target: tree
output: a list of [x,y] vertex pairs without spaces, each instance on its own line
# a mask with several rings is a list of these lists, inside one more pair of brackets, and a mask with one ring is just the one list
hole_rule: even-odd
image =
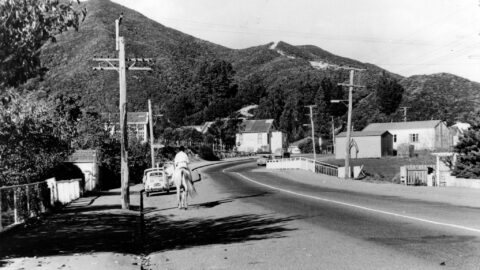
[[452,174],[458,177],[465,178],[480,178],[480,113],[477,113],[474,123],[470,129],[464,133],[457,145],[454,147],[454,151],[458,154],[456,163],[454,168]]
[[9,101],[0,106],[0,185],[17,184],[21,184],[43,180],[48,177],[51,170],[65,160],[71,152],[70,144],[71,138],[70,126],[66,120],[57,116],[54,110],[53,104],[39,97],[37,93],[33,92],[26,95],[21,95],[11,89],[6,92]]
[[[2,63],[0,66],[0,85],[13,86],[17,86],[28,79],[42,74],[45,70],[41,65],[39,55],[41,46],[49,40],[55,41],[55,35],[61,33],[71,27],[78,29],[80,13],[74,10],[71,2],[51,0],[5,0],[0,2],[0,60]],[[84,17],[86,14],[86,8],[82,12]]]
[[403,87],[399,84],[397,80],[391,78],[384,73],[383,73],[378,82],[376,86],[376,92],[377,103],[380,108],[380,111],[388,115],[389,115],[395,112],[400,104],[401,103],[404,91]]

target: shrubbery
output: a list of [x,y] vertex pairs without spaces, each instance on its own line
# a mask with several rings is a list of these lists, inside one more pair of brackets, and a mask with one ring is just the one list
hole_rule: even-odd
[[51,170],[65,160],[72,150],[69,148],[70,134],[70,125],[51,110],[52,106],[49,102],[38,98],[35,94],[21,95],[13,91],[7,91],[2,100],[3,106],[0,107],[0,185],[6,185],[21,184],[43,180],[50,176]]
[[200,158],[205,159],[203,160],[214,161],[219,160],[219,159],[214,153],[212,148],[207,146],[200,146],[197,151]]

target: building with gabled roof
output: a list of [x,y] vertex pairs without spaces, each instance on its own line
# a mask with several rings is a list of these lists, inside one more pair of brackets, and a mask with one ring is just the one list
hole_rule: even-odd
[[[385,156],[389,156],[393,155],[393,142],[392,134],[389,132],[384,130],[382,131],[363,131],[351,132],[350,155],[353,158],[379,158]],[[342,132],[336,136],[335,141],[335,159],[344,159],[346,152],[345,148],[346,146],[346,132]]]
[[214,122],[213,121],[209,121],[202,124],[203,125],[198,125],[182,126],[182,128],[187,129],[194,129],[199,132],[203,134],[205,134],[211,126],[212,126]]
[[399,145],[404,144],[413,145],[415,150],[430,150],[449,149],[452,145],[452,138],[450,132],[450,130],[442,120],[429,120],[427,121],[392,122],[382,123],[373,123],[364,128],[363,131],[389,131],[393,136],[393,149],[397,149]]
[[[135,135],[139,140],[143,142],[147,142],[148,137],[149,113],[147,112],[127,112],[127,128],[129,136]],[[119,132],[119,122],[120,118],[118,113],[103,113],[102,118],[106,121],[105,128],[110,130],[111,133]]]
[[275,130],[274,119],[261,119],[259,120],[246,120],[241,124],[240,131],[236,135],[236,142],[237,150],[243,152],[274,152],[278,150],[282,150],[286,148],[286,136],[283,132]]

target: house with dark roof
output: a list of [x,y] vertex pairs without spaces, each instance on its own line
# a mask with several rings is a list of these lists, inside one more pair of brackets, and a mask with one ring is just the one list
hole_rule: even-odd
[[[136,136],[139,140],[143,142],[147,142],[149,131],[148,133],[149,117],[148,112],[127,112],[127,128],[129,136]],[[109,129],[112,135],[120,130],[119,125],[119,113],[114,113],[112,114],[102,114],[102,116],[105,121],[105,129]]]
[[434,150],[449,149],[452,145],[452,138],[450,130],[447,126],[446,123],[440,120],[431,120],[427,121],[392,122],[388,123],[373,123],[364,128],[363,131],[389,131],[393,136],[393,149],[397,150],[399,145],[404,144],[413,145],[415,150]]
[[[350,152],[350,158],[379,158],[385,156],[393,156],[393,137],[391,133],[385,130],[383,131],[360,131],[351,133]],[[335,141],[335,159],[344,159],[346,152],[346,137],[347,135],[345,131],[336,136]]]
[[240,130],[236,135],[236,142],[237,150],[243,152],[270,152],[270,153],[287,148],[286,147],[286,135],[282,132],[277,130],[274,124],[274,119],[262,119],[260,120],[245,120],[242,124]]

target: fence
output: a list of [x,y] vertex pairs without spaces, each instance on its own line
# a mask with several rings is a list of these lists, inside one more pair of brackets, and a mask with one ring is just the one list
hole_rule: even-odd
[[24,222],[30,218],[38,216],[46,211],[50,208],[57,202],[64,204],[68,203],[80,197],[81,193],[80,183],[81,179],[68,180],[56,182],[53,178],[42,182],[29,184],[0,187],[0,232],[13,226]]
[[405,165],[407,166],[402,166],[400,169],[400,181],[406,185],[432,185],[432,183],[429,184],[429,178],[428,180],[429,174],[429,168],[431,168],[430,175],[433,176],[433,172],[435,168],[435,165]]
[[301,169],[317,173],[333,176],[338,176],[338,167],[330,164],[325,163],[302,157],[296,157],[292,158],[288,158],[276,159],[268,160],[266,166],[269,169]]

